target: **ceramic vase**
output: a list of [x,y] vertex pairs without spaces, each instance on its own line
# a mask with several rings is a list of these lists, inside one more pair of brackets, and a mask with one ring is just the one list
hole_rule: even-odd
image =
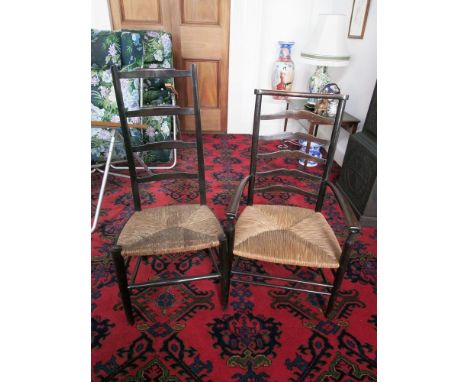
[[[322,158],[321,149],[321,145],[318,144],[314,142],[310,142],[310,147],[308,153],[309,154],[313,156],[318,158]],[[308,142],[304,140],[300,140],[299,142],[301,146],[300,151],[307,153],[307,144]],[[308,161],[307,163],[307,167],[313,167],[317,166],[317,163],[312,161]],[[305,160],[301,159],[298,161],[300,165],[304,166]]]
[[[295,42],[289,42],[279,41],[279,52],[277,60],[274,63],[272,77],[272,90],[278,90],[291,91],[294,78],[294,63],[291,59],[291,49]],[[286,97],[274,96],[273,99],[283,99]]]
[[[322,92],[325,85],[331,82],[330,78],[328,74],[325,66],[317,66],[316,70],[309,80],[309,92],[314,93],[318,93]],[[309,98],[307,102],[310,105],[315,105],[317,99]]]

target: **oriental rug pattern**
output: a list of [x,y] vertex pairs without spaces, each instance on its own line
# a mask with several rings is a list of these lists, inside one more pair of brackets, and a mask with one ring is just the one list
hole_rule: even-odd
[[[134,326],[127,325],[120,300],[112,262],[107,252],[133,209],[129,180],[110,176],[98,228],[92,236],[92,308],[91,318],[92,340],[92,381],[212,381],[259,382],[278,381],[376,381],[376,262],[376,228],[364,228],[353,247],[349,268],[330,321],[325,318],[321,308],[324,302],[319,296],[237,283],[232,285],[228,310],[222,311],[219,300],[219,282],[208,281],[138,291],[133,298],[136,322]],[[225,220],[224,211],[240,179],[248,174],[250,137],[245,135],[204,135],[208,205],[223,224]],[[179,275],[193,275],[209,271],[212,266],[208,255],[203,252],[149,259],[143,263],[142,276],[149,278]],[[198,202],[197,182],[168,180],[144,185],[141,194],[143,207]],[[238,267],[262,273],[271,271],[311,280],[320,277],[313,269],[256,262],[239,261]],[[257,203],[277,203],[305,207],[310,206],[306,197],[282,192],[256,196]],[[341,244],[345,232],[343,217],[332,195],[328,193],[323,212],[335,231],[344,233],[338,238]],[[180,169],[194,168],[195,150],[179,150]],[[92,196],[95,204],[101,179],[99,175],[92,175]],[[304,182],[279,175],[274,181],[305,186]],[[297,163],[288,160],[286,167],[297,168]],[[263,161],[258,165],[269,169],[269,161]],[[340,173],[337,166],[333,171],[334,178]],[[265,185],[273,179],[259,179]],[[270,142],[273,151],[278,142]]]

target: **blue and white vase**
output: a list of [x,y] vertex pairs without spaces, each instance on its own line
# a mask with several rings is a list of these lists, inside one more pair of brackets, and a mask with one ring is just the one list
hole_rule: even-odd
[[[316,70],[312,76],[310,77],[308,86],[310,93],[321,93],[326,85],[331,82],[330,77],[327,72],[327,68],[324,66],[317,66]],[[316,98],[309,98],[306,103],[310,106],[315,106],[316,102]]]
[[[321,145],[318,144],[314,142],[310,142],[310,147],[308,153],[308,154],[318,158],[322,158],[321,149]],[[299,142],[301,146],[300,151],[306,153],[307,143],[309,143],[305,140],[299,140]],[[307,167],[313,167],[317,166],[317,163],[313,161],[307,161]],[[305,162],[305,160],[300,158],[299,163],[299,164],[303,166]]]

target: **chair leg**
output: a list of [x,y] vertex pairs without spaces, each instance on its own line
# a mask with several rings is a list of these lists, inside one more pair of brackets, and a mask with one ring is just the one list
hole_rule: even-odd
[[225,231],[227,240],[226,242],[227,246],[226,251],[225,261],[223,265],[223,275],[225,282],[226,287],[223,296],[222,306],[224,311],[227,308],[229,297],[231,278],[231,273],[233,258],[233,253],[234,237],[235,229],[232,221],[228,221],[227,227]]
[[332,310],[335,303],[337,293],[341,285],[348,267],[350,253],[350,249],[352,241],[352,234],[350,234],[347,239],[344,246],[340,259],[340,265],[335,275],[334,283],[328,303],[326,311],[326,317],[330,320],[330,315]]
[[114,246],[111,250],[111,252],[115,267],[119,289],[123,305],[127,320],[130,325],[134,325],[134,319],[132,311],[131,301],[128,286],[126,268],[123,256],[121,254],[122,247],[118,246]]
[[340,287],[346,271],[345,267],[340,267],[334,281],[334,283],[330,297],[327,305],[326,314],[327,319],[330,319],[330,315],[332,310],[335,303],[337,291],[338,291]]
[[227,238],[225,237],[220,240],[220,244],[221,266],[221,299],[222,309],[226,311],[228,303],[230,288],[230,281],[231,263],[228,249],[228,245]]

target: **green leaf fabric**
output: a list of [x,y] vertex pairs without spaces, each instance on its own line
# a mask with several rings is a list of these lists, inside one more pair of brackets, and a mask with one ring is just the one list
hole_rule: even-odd
[[[91,82],[91,120],[100,121],[120,122],[110,68],[113,63],[123,70],[133,70],[139,68],[173,68],[172,41],[172,34],[161,31],[140,31],[124,30],[120,32],[91,30],[92,49]],[[139,107],[140,103],[144,105],[172,104],[171,92],[165,89],[165,82],[175,83],[171,80],[121,80],[124,103],[128,111]],[[173,124],[172,117],[145,117],[141,122],[139,118],[129,118],[129,123],[142,123],[149,126],[145,129],[130,129],[133,144],[139,144],[170,139]],[[92,128],[91,140],[92,156],[93,163],[104,161],[110,141],[110,129],[100,128]],[[142,158],[146,163],[157,162],[167,162],[170,158],[171,150],[158,150],[143,153]],[[117,160],[126,159],[125,150],[120,134],[117,133],[113,156]],[[143,97],[140,101],[140,85],[143,86]],[[113,54],[118,52],[118,58]]]
[[123,31],[121,32],[122,62],[122,66],[124,70],[131,70],[143,67],[143,51],[144,53],[142,37],[140,32]]
[[113,64],[121,68],[121,46],[120,33],[118,32],[104,31],[91,29],[91,67],[95,69],[103,69],[110,68]]

